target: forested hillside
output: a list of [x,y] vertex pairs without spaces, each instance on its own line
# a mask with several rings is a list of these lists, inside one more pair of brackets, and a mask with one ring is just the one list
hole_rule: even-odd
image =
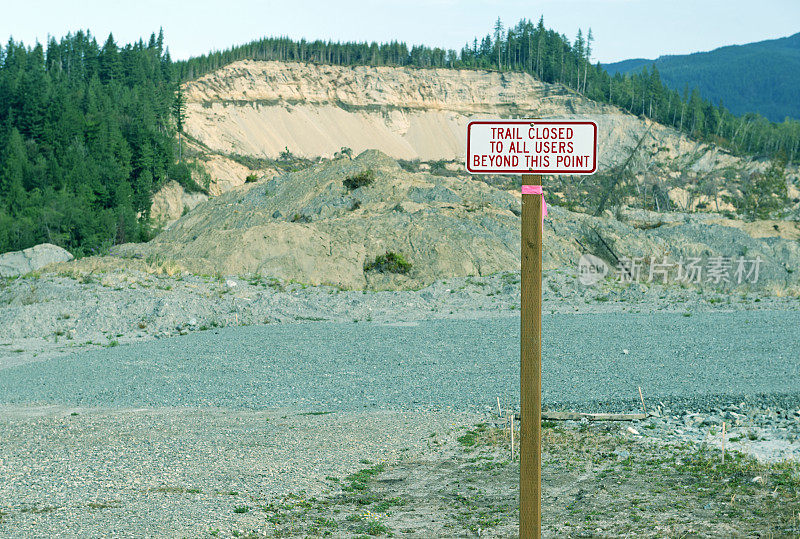
[[185,165],[176,166],[175,131],[172,113],[176,86],[172,63],[164,48],[162,35],[121,47],[110,36],[101,47],[89,33],[80,32],[30,49],[12,41],[0,49],[0,252],[24,248],[44,241],[60,245],[80,255],[118,242],[147,240],[150,233],[148,215],[152,194],[171,177],[185,181],[190,177]]
[[625,74],[640,73],[644,69],[650,70],[655,65],[661,79],[671,89],[682,91],[685,87],[698,89],[702,97],[717,103],[721,100],[729,110],[735,114],[758,112],[773,121],[782,121],[787,117],[800,119],[800,102],[798,90],[800,86],[800,32],[788,37],[743,45],[721,47],[712,51],[683,55],[662,56],[655,60],[635,59],[609,64],[604,66],[610,74],[621,73]]
[[735,115],[726,108],[702,99],[696,89],[687,94],[666,88],[657,71],[611,76],[599,65],[590,64],[593,35],[579,31],[575,41],[545,27],[542,19],[536,24],[526,19],[506,30],[498,19],[493,33],[466,45],[461,51],[415,46],[410,48],[404,43],[340,43],[269,38],[173,64],[160,35],[121,47],[110,35],[101,46],[88,31],[29,47],[11,40],[0,50],[0,252],[25,248],[43,242],[62,245],[78,256],[102,250],[112,244],[148,240],[153,234],[149,216],[153,193],[172,179],[190,190],[197,189],[187,165],[179,162],[176,120],[180,118],[178,84],[240,59],[296,61],[327,64],[442,67],[527,72],[546,82],[562,84],[594,100],[615,105],[674,127],[697,139],[715,142],[735,153],[784,159],[792,164],[800,147],[800,121],[772,123],[758,114]]

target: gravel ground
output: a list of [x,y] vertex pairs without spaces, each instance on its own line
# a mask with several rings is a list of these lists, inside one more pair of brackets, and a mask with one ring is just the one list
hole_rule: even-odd
[[[368,293],[263,280],[111,272],[70,276],[44,274],[0,283],[0,503],[0,537],[175,536],[267,536],[318,533],[338,518],[337,537],[377,525],[370,511],[340,504],[334,480],[376,463],[387,463],[383,503],[394,503],[391,469],[407,474],[414,503],[385,521],[411,537],[481,535],[513,535],[515,518],[507,490],[514,487],[514,466],[503,471],[503,485],[483,473],[506,462],[480,468],[467,456],[440,450],[477,421],[493,421],[498,396],[506,408],[518,400],[519,274],[442,281],[419,291]],[[770,461],[800,459],[800,301],[757,293],[730,294],[707,289],[601,283],[598,287],[583,287],[567,272],[551,272],[546,276],[544,307],[544,399],[547,407],[589,411],[638,409],[638,385],[656,417],[609,427],[625,439],[682,448],[722,446],[721,422],[727,422],[727,447]],[[586,507],[586,528],[574,528],[575,506],[606,480],[575,468],[570,456],[552,454],[560,483],[547,497],[550,536],[628,529],[613,518],[589,524],[599,507]],[[718,517],[683,512],[666,528],[680,534],[716,529]],[[489,532],[474,507],[503,499],[503,523]],[[646,479],[613,496],[616,504],[631,505],[649,483]],[[355,511],[352,521],[327,513],[309,521],[311,506]],[[487,498],[458,486],[474,480],[503,494]],[[633,527],[643,533],[662,523],[659,508]],[[450,490],[425,498],[428,483],[441,480]],[[567,429],[582,433],[586,425],[568,422]],[[673,499],[653,492],[661,505]],[[609,446],[600,456],[622,451]],[[728,517],[726,530],[739,529]],[[691,523],[706,518],[701,529]]]
[[[0,411],[0,537],[261,537],[399,535],[406,537],[512,537],[516,534],[518,461],[510,461],[507,424],[495,416],[448,412],[335,412],[327,414],[299,413],[295,410],[237,411],[208,408],[117,409],[1,406]],[[761,440],[734,441],[740,428],[752,429],[757,424],[777,425],[797,437],[800,432],[800,411],[787,418],[768,410],[733,406],[714,415],[670,414],[632,423],[545,422],[543,426],[543,511],[544,537],[589,536],[780,536],[800,529],[790,504],[797,504],[800,481],[796,460],[771,464],[747,460],[733,451]],[[714,446],[719,434],[717,419],[728,417],[734,426],[729,432],[726,466]],[[685,438],[685,433],[707,429],[705,439]]]
[[229,538],[236,529],[262,532],[271,527],[261,513],[235,514],[236,507],[252,506],[283,495],[302,493],[308,497],[319,496],[329,489],[326,476],[343,476],[364,467],[364,463],[418,459],[426,450],[430,432],[446,433],[461,425],[475,423],[476,417],[469,414],[377,411],[306,415],[288,409],[264,412],[199,409],[104,410],[56,406],[39,408],[2,406],[0,416],[0,536],[9,537],[201,537],[216,529]]
[[[0,371],[0,403],[135,407],[146,406],[213,406],[256,409],[291,407],[307,410],[414,409],[452,409],[479,412],[497,401],[514,402],[518,399],[519,317],[507,316],[472,320],[433,320],[400,324],[368,323],[314,323],[221,328],[173,338],[75,353],[60,358],[10,367]],[[543,319],[543,399],[546,406],[614,410],[639,407],[638,385],[650,402],[662,401],[677,409],[715,407],[739,398],[795,406],[800,400],[800,313],[794,311],[697,312],[691,316],[675,313],[551,314]]]
[[[658,406],[655,415],[637,424],[638,435],[654,437],[670,443],[687,441],[740,452],[751,455],[764,462],[800,461],[800,407],[788,408],[780,406],[767,406],[757,403],[733,402],[722,407],[706,407],[701,409],[677,411]],[[726,428],[723,434],[723,422]]]
[[[61,270],[61,274],[37,273],[18,279],[0,281],[0,367],[54,357],[77,350],[94,349],[119,343],[140,342],[191,332],[206,328],[313,321],[350,322],[354,321],[403,322],[436,319],[466,319],[502,317],[519,309],[519,273],[510,272],[483,277],[441,280],[421,290],[362,293],[330,287],[311,287],[272,279],[153,274],[133,270],[82,272]],[[781,297],[761,291],[732,293],[712,288],[685,288],[678,286],[627,284],[604,281],[594,286],[582,286],[570,272],[555,270],[545,274],[543,292],[544,313],[687,312],[748,310],[799,310],[800,300],[795,297]]]

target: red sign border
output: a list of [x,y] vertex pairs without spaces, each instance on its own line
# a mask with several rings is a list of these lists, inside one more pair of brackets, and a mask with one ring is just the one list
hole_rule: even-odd
[[[466,171],[470,174],[527,174],[550,175],[575,174],[578,175],[590,175],[597,172],[598,136],[598,127],[596,122],[589,120],[580,121],[576,120],[555,120],[532,119],[528,120],[480,120],[470,121],[467,125],[467,139],[465,161],[465,165]],[[583,125],[592,125],[594,129],[594,145],[595,149],[594,154],[592,171],[580,170],[571,171],[567,170],[555,171],[537,169],[517,170],[519,169],[483,171],[474,171],[470,169],[469,161],[470,151],[470,132],[472,125],[485,124],[530,124],[532,123],[536,124]]]

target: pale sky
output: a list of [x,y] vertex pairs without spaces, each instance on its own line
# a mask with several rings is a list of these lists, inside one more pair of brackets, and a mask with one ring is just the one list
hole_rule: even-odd
[[507,26],[524,17],[536,20],[543,14],[546,26],[574,39],[578,29],[592,28],[595,39],[593,60],[606,63],[629,58],[655,58],[664,54],[680,54],[792,35],[800,30],[800,0],[548,0],[411,0],[393,1],[371,0],[293,0],[271,1],[241,0],[145,0],[117,2],[111,0],[53,1],[29,0],[9,2],[3,7],[0,22],[0,39],[4,43],[11,37],[32,45],[37,39],[44,44],[49,34],[59,38],[68,32],[87,28],[102,42],[112,31],[118,44],[133,41],[163,27],[166,43],[174,59],[181,59],[272,35],[287,35],[293,38],[374,41],[402,40],[408,43],[459,49],[476,36],[486,36],[498,15]]

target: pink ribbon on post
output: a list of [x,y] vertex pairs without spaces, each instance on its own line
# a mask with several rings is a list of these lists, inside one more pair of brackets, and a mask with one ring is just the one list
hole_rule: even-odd
[[545,217],[548,213],[546,202],[544,198],[542,186],[536,185],[522,185],[522,194],[535,194],[541,195],[542,209],[542,227]]

